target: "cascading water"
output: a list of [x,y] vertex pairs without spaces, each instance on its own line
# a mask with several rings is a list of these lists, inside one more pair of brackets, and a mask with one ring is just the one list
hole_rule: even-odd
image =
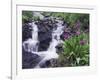
[[[44,64],[47,61],[52,59],[58,59],[59,55],[56,53],[56,46],[62,42],[61,40],[60,37],[63,32],[64,26],[62,25],[63,23],[62,21],[59,20],[57,24],[57,29],[56,30],[53,30],[53,32],[52,32],[52,41],[51,42],[50,45],[47,51],[39,52],[38,55],[42,56],[43,55],[45,57],[37,65],[35,68],[39,68],[40,66],[41,65]],[[39,54],[39,53],[41,53]],[[41,55],[40,54],[41,54]]]
[[30,52],[37,52],[38,50],[38,30],[37,26],[33,21],[30,25],[32,26],[32,38],[30,38],[26,41],[23,42],[23,46],[25,51]]
[[38,38],[38,30],[39,32],[38,27],[35,23],[35,22],[30,23],[30,24],[32,27],[32,38],[30,38],[27,40],[23,42],[23,46],[24,50],[33,54],[35,54],[41,57],[41,59],[39,63],[34,67],[36,68],[40,68],[42,64],[43,65],[44,65],[46,61],[53,59],[58,59],[59,56],[56,52],[56,46],[61,43],[62,43],[62,39],[61,41],[60,37],[63,32],[65,26],[63,26],[63,21],[58,19],[57,18],[56,23],[57,21],[56,26],[57,27],[56,30],[54,26],[53,30],[51,34],[52,34],[52,39],[48,48],[46,51],[38,51],[38,46],[39,48],[38,43],[39,43]]

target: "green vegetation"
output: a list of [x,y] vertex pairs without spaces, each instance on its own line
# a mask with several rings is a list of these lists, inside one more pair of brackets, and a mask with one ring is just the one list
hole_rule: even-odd
[[56,17],[60,17],[63,18],[65,22],[69,24],[70,27],[73,27],[76,22],[79,21],[81,22],[81,26],[85,27],[89,26],[89,14],[86,14],[82,13],[84,14],[76,13],[52,13],[52,15]]
[[[49,16],[58,17],[64,20],[68,25],[67,27],[70,28],[71,37],[70,35],[69,38],[65,38],[64,42],[62,48],[63,46],[63,49],[61,53],[59,53],[59,57],[58,61],[57,66],[61,67],[64,66],[64,67],[69,66],[89,66],[89,14],[79,13],[71,13],[55,12],[41,12],[41,14],[45,16]],[[37,16],[33,16],[33,15],[32,11],[23,11],[22,14],[22,18],[23,24],[27,22],[27,21],[34,20],[39,20],[39,17]]]
[[32,11],[22,11],[22,22],[23,24],[28,21],[31,20],[32,20],[33,16]]
[[[65,22],[68,23],[70,27],[74,27],[76,22],[79,21],[80,21],[81,25],[80,25],[84,30],[84,28],[88,28],[89,26],[89,14],[80,13],[82,14],[78,13],[72,13],[58,12],[42,12],[40,13],[44,16],[49,16],[58,17],[62,19],[64,19]],[[40,18],[37,16],[33,16],[33,12],[31,11],[23,11],[22,14],[22,20],[24,24],[26,21],[34,20],[38,20]]]
[[89,65],[89,43],[87,34],[84,33],[78,36],[74,36],[65,41],[64,43],[63,50],[64,48],[63,57],[65,57],[68,61],[68,63],[66,63],[70,66],[76,66]]

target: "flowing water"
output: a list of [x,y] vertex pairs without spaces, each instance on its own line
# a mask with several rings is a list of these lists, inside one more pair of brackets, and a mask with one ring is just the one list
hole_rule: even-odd
[[45,64],[46,61],[53,59],[58,59],[59,57],[59,56],[56,52],[56,46],[61,43],[62,43],[62,40],[60,38],[61,34],[62,34],[64,29],[63,22],[62,20],[56,20],[57,23],[56,24],[57,28],[55,29],[53,29],[52,34],[52,39],[48,48],[46,51],[38,51],[38,42],[39,44],[38,37],[38,27],[33,20],[32,24],[31,22],[32,28],[32,38],[29,39],[23,42],[23,46],[25,51],[30,52],[37,55],[41,57],[41,59],[39,63],[34,67],[36,68],[40,68],[41,66],[41,65]]
[[38,30],[37,26],[33,21],[30,25],[32,26],[32,38],[30,38],[26,41],[23,42],[23,46],[25,51],[30,52],[37,52],[38,50]]

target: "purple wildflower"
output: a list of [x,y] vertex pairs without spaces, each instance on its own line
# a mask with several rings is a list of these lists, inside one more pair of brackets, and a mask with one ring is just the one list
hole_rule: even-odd
[[80,40],[79,44],[80,42],[80,45],[84,45],[86,42],[86,40]]
[[69,34],[65,33],[64,35],[64,39],[68,39],[69,38]]
[[77,30],[76,35],[80,35],[80,31],[78,31]]
[[79,29],[81,25],[81,22],[78,20],[75,26],[75,27]]

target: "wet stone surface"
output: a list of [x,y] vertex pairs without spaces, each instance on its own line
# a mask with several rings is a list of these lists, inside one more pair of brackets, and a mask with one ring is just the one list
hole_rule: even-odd
[[[39,41],[38,46],[38,52],[43,51],[47,51],[50,45],[51,40],[52,42],[52,37],[53,31],[57,29],[57,25],[56,24],[58,23],[56,19],[50,19],[46,18],[48,19],[40,20],[35,22],[35,26],[36,24],[38,28],[38,43]],[[25,69],[35,68],[36,65],[42,60],[41,57],[36,54],[32,53],[33,52],[28,52],[23,49],[22,50],[22,68]],[[29,24],[31,23],[25,23],[24,25],[23,23],[22,32],[22,40],[23,42],[30,38],[31,40],[32,36],[32,25]],[[50,67],[50,66],[55,67],[57,63],[55,62],[58,60],[54,59],[51,59],[44,62],[44,63],[40,65],[41,68]],[[62,45],[57,44],[59,45],[55,46],[56,52],[59,54],[62,50]],[[64,34],[63,36],[64,32],[60,37],[63,41],[64,39]],[[67,25],[63,23],[62,26]]]

